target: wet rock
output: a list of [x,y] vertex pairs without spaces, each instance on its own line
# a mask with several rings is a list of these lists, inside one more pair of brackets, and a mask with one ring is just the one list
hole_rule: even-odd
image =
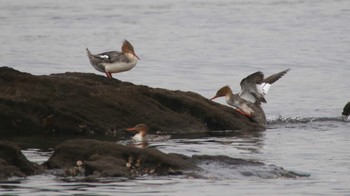
[[248,160],[237,158],[233,158],[226,156],[220,155],[216,156],[202,155],[194,155],[190,160],[198,166],[202,168],[202,172],[198,173],[201,178],[222,179],[241,179],[249,177],[264,179],[288,178],[307,177],[310,175],[309,174],[299,173],[292,171],[285,170],[284,168],[273,165],[268,165],[262,162],[253,160]]
[[7,67],[0,67],[0,74],[0,121],[0,135],[114,135],[119,136],[125,134],[124,128],[140,123],[147,123],[153,131],[161,131],[167,134],[184,134],[201,133],[218,130],[260,130],[264,128],[243,116],[231,108],[211,101],[193,92],[174,91],[138,85],[87,73],[68,73],[37,76],[17,71]]
[[15,176],[20,177],[24,177],[28,175],[32,175],[41,173],[43,171],[41,167],[27,160],[23,154],[21,152],[19,148],[16,144],[10,143],[11,142],[0,141],[0,181],[6,180],[7,178]]
[[0,182],[3,181],[5,181],[7,178],[15,176],[20,177],[25,177],[26,175],[18,168],[17,167],[10,164],[6,161],[4,159],[0,158]]
[[74,176],[72,177],[79,176],[85,176],[86,171],[84,163],[80,160],[79,159],[76,163],[76,166],[75,166],[71,168],[66,169],[65,172],[65,176]]
[[129,177],[130,175],[128,168],[126,167],[126,163],[124,160],[109,156],[95,155],[97,156],[91,155],[93,156],[89,158],[91,160],[89,161],[84,161],[85,168],[86,170],[85,175],[94,175],[104,177],[121,177],[119,176],[125,177]]
[[191,161],[192,161],[198,164],[201,163],[208,163],[212,162],[221,163],[229,165],[235,165],[237,166],[242,165],[247,166],[249,165],[260,166],[264,165],[264,163],[256,161],[251,161],[238,158],[232,158],[227,156],[221,155],[214,156],[206,155],[193,155],[191,159]]
[[128,177],[128,178],[145,175],[160,175],[179,174],[183,172],[176,173],[177,171],[194,170],[199,169],[195,165],[179,156],[171,154],[166,154],[156,149],[148,148],[138,148],[131,146],[125,146],[117,143],[86,139],[76,139],[67,141],[58,146],[53,154],[44,165],[48,169],[66,169],[66,175],[75,176],[77,171],[76,164],[77,161],[82,161],[85,173],[84,174],[85,176],[104,177]]
[[251,160],[247,160],[220,155],[216,156],[204,155],[194,155],[191,157],[179,154],[166,154],[156,149],[148,148],[138,148],[131,146],[126,146],[116,143],[93,140],[81,139],[67,141],[58,146],[54,153],[44,165],[47,169],[65,169],[65,176],[83,176],[87,178],[94,179],[101,177],[123,177],[132,178],[140,176],[149,175],[163,176],[164,175],[181,175],[185,174],[190,177],[201,178],[230,179],[239,179],[243,177],[254,177],[264,179],[305,177],[307,175],[289,171],[273,165],[267,165],[262,162]]

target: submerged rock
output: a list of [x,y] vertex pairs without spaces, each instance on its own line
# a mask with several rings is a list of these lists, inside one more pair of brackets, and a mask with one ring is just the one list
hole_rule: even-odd
[[86,139],[76,139],[67,141],[58,146],[53,154],[48,161],[43,164],[47,169],[65,169],[68,176],[73,176],[80,171],[75,162],[81,161],[85,176],[106,177],[132,177],[144,175],[159,175],[182,174],[182,171],[189,170],[195,170],[199,168],[189,161],[184,159],[180,156],[172,154],[166,154],[156,149],[148,148],[138,148],[131,146],[125,146],[117,143]]
[[186,134],[201,133],[219,130],[258,130],[265,129],[229,107],[212,102],[198,94],[191,92],[175,91],[138,85],[87,73],[68,73],[37,76],[17,71],[7,67],[0,67],[0,74],[0,121],[0,135],[114,135],[119,136],[125,134],[124,128],[140,123],[147,123],[153,131],[161,131],[167,134]]
[[253,160],[247,160],[238,158],[234,158],[222,155],[215,156],[203,155],[194,155],[190,160],[203,170],[197,174],[203,178],[220,179],[244,179],[248,177],[250,178],[269,179],[283,178],[287,178],[308,177],[310,174],[301,173],[285,170],[284,168],[273,165],[268,165],[262,162],[257,161]]
[[146,175],[180,175],[185,174],[192,177],[201,178],[233,179],[240,176],[247,177],[254,177],[266,179],[270,179],[283,177],[288,178],[303,177],[308,175],[299,174],[285,170],[283,168],[272,165],[267,165],[261,162],[250,160],[239,159],[221,155],[216,156],[202,155],[194,155],[191,157],[179,154],[166,154],[156,149],[148,148],[138,148],[131,146],[126,146],[116,143],[93,140],[81,139],[67,141],[58,146],[54,153],[44,165],[47,169],[65,169],[65,176],[75,176],[79,175],[90,178],[109,177],[124,177],[131,178]]
[[126,146],[118,143],[101,141],[89,139],[77,139],[66,141],[59,145],[49,159],[40,166],[27,160],[15,144],[7,142],[0,142],[0,181],[4,181],[8,178],[13,176],[22,177],[46,172],[60,176],[71,177],[77,177],[78,180],[96,181],[101,177],[122,177],[131,178],[147,175],[157,176],[172,175],[184,175],[188,177],[218,179],[239,179],[249,177],[255,177],[263,179],[304,177],[309,175],[295,173],[273,165],[267,165],[261,162],[252,160],[247,160],[220,155],[215,156],[205,155],[194,155],[190,157],[181,154],[165,153],[153,148],[139,148],[129,145]]
[[19,148],[16,144],[10,143],[11,142],[0,141],[0,181],[6,180],[7,178],[15,176],[20,177],[24,177],[28,175],[32,175],[40,173],[43,171],[41,167],[39,165],[32,163],[26,159],[26,158],[21,152]]

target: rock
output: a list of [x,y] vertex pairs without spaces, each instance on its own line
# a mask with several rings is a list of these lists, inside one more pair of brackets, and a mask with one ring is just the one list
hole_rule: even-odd
[[82,161],[85,171],[85,176],[92,175],[96,177],[127,177],[129,178],[144,175],[166,175],[173,174],[177,172],[181,173],[186,170],[195,170],[199,168],[188,161],[179,156],[172,154],[166,154],[156,149],[148,148],[138,148],[131,146],[125,146],[117,143],[86,139],[76,139],[74,140],[69,140],[58,146],[53,154],[43,166],[49,169],[65,169],[67,174],[75,175],[77,170],[76,165],[75,167],[77,161]]
[[104,177],[108,177],[110,176],[114,177],[118,177],[122,176],[125,177],[129,177],[130,175],[129,169],[126,166],[126,161],[112,156],[107,156],[97,155],[97,154],[90,157],[89,156],[90,161],[85,161],[84,163],[85,171],[86,169],[85,175],[91,175],[95,174],[96,176],[96,171],[100,176]]
[[7,178],[15,176],[20,177],[25,177],[25,175],[24,173],[20,171],[20,169],[15,166],[11,165],[6,161],[4,159],[0,158],[0,182],[5,181],[6,181]]
[[28,175],[32,175],[41,173],[43,171],[41,167],[27,160],[23,154],[21,152],[19,148],[16,144],[10,143],[11,142],[0,141],[0,181],[3,181],[10,177],[16,176],[19,177],[24,177]]
[[301,173],[285,170],[284,168],[273,165],[266,165],[265,163],[253,160],[247,160],[238,158],[234,158],[222,155],[213,156],[205,155],[193,155],[190,159],[192,163],[194,163],[203,169],[197,175],[202,178],[229,179],[245,179],[248,177],[253,177],[263,179],[289,178],[307,177],[311,176],[309,174]]
[[231,108],[211,101],[193,92],[173,91],[133,84],[88,73],[68,73],[37,76],[17,71],[7,67],[0,67],[0,74],[0,121],[0,135],[113,135],[120,136],[127,132],[123,129],[139,123],[147,123],[153,131],[161,131],[167,134],[185,134],[202,133],[219,130],[260,130],[264,128],[246,118]]

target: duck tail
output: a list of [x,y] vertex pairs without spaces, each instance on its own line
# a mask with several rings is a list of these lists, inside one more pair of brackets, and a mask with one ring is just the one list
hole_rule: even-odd
[[94,62],[94,56],[87,47],[86,49],[88,58],[89,58],[91,64],[95,63]]
[[90,59],[92,57],[90,56],[94,56],[93,55],[88,48],[86,48],[87,54]]

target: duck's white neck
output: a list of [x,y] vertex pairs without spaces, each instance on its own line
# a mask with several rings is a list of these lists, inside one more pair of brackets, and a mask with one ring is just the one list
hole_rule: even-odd
[[263,94],[266,95],[268,92],[271,86],[271,84],[267,83],[262,83],[261,86]]
[[131,139],[135,142],[141,142],[145,141],[145,137],[140,133],[138,133]]
[[227,93],[225,96],[225,100],[227,103],[231,101],[233,94],[231,93]]
[[135,62],[133,61],[137,62],[137,60],[136,56],[135,56],[131,53],[124,53],[124,54],[129,60]]

